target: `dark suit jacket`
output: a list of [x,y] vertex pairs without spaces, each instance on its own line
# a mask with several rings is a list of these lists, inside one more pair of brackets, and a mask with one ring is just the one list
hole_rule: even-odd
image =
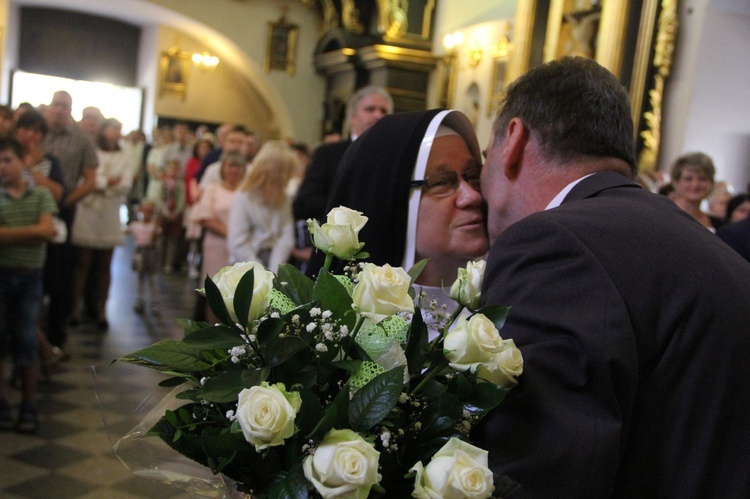
[[723,226],[718,230],[717,235],[725,242],[747,260],[750,261],[750,217],[742,221]]
[[323,221],[327,216],[326,207],[329,193],[340,162],[347,149],[352,143],[351,139],[334,143],[322,145],[316,149],[293,203],[293,212],[295,219],[302,220],[313,218]]
[[524,372],[497,412],[478,429],[479,443],[489,449],[492,469],[520,483],[521,497],[616,497],[661,498],[750,497],[750,295],[750,266],[715,236],[665,198],[649,193],[614,172],[592,175],[573,188],[560,207],[531,215],[509,227],[491,246],[482,295],[484,304],[502,304],[512,307],[500,335],[514,339],[525,359]]

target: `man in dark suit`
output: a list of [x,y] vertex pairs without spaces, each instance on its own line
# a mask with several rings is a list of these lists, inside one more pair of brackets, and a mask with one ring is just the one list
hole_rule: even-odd
[[505,103],[494,124],[482,177],[482,190],[488,205],[488,229],[492,243],[482,293],[483,304],[502,304],[512,307],[500,335],[514,339],[525,359],[524,373],[495,415],[484,422],[477,435],[489,451],[492,470],[517,484],[516,497],[698,497],[750,497],[750,361],[750,265],[666,198],[646,192],[630,180],[636,170],[628,94],[612,74],[590,59],[567,58],[534,68],[509,87]]
[[723,226],[716,232],[719,237],[749,262],[750,262],[750,216],[744,220]]
[[316,149],[293,203],[294,219],[301,220],[312,218],[322,221],[326,216],[325,210],[330,189],[341,159],[349,146],[354,140],[382,117],[393,112],[393,103],[390,94],[381,87],[367,86],[354,93],[347,103],[347,120],[350,132],[350,139],[322,145]]

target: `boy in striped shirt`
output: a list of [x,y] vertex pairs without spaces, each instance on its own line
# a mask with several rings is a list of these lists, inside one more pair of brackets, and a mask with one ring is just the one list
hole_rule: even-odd
[[[45,188],[30,186],[24,175],[23,150],[19,143],[11,139],[0,139],[0,429],[11,429],[15,426],[16,431],[27,433],[35,432],[38,427],[36,404],[37,384],[39,369],[36,329],[41,307],[42,291],[42,273],[47,243],[57,235],[52,219],[58,210],[51,193]],[[9,403],[3,393],[5,385],[2,362],[12,344],[13,359],[21,374],[22,390],[22,399],[17,420],[13,425]]]

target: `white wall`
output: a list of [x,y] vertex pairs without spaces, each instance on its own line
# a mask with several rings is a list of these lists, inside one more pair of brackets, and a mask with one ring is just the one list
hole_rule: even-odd
[[750,63],[750,16],[741,16],[709,10],[706,16],[701,44],[698,53],[697,68],[689,111],[689,119],[682,147],[683,151],[701,150],[712,156],[717,167],[717,178],[728,180],[737,190],[744,191],[750,179]]
[[701,0],[689,0],[680,3],[680,28],[673,75],[669,81],[665,101],[665,118],[663,124],[660,168],[668,170],[672,162],[682,154],[694,151],[703,151],[712,157],[717,167],[717,180],[729,180],[736,191],[744,191],[750,179],[750,66],[748,56],[750,52],[750,10],[739,3],[726,7],[734,2]]

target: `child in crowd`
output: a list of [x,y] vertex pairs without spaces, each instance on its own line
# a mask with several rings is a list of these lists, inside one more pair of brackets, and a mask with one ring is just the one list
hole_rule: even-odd
[[182,262],[176,261],[182,241],[182,219],[185,203],[185,187],[184,182],[180,176],[180,163],[178,159],[169,159],[165,165],[161,179],[156,181],[151,199],[156,202],[162,230],[162,263],[165,275],[179,268]]
[[156,207],[154,202],[146,199],[140,203],[136,220],[129,223],[127,230],[133,236],[136,248],[133,260],[133,270],[138,273],[138,298],[134,308],[135,313],[141,314],[145,313],[146,297],[146,286],[150,298],[149,305],[152,315],[159,316],[158,301],[158,291],[156,285],[155,278],[159,265],[158,243],[161,230],[159,222],[156,216]]
[[0,139],[0,429],[13,429],[13,424],[10,406],[3,393],[5,385],[3,359],[7,353],[6,348],[12,344],[14,361],[21,374],[22,399],[15,429],[23,433],[34,433],[38,428],[38,421],[36,401],[39,366],[36,332],[41,308],[42,290],[42,278],[47,242],[55,238],[56,232],[52,217],[58,210],[50,191],[44,188],[30,186],[24,175],[23,150],[19,143],[11,139]]

